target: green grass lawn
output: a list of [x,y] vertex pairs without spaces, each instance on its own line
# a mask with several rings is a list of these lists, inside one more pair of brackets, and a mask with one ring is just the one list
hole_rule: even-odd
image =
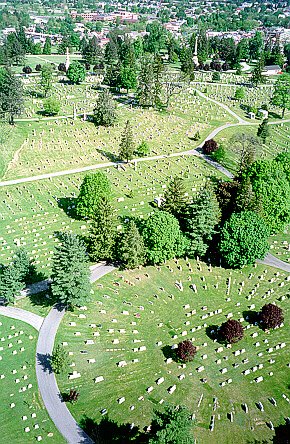
[[[14,149],[14,156],[10,153],[10,162],[7,166],[3,179],[8,179],[28,176],[85,166],[106,161],[118,155],[120,140],[126,121],[130,120],[134,134],[134,141],[137,146],[144,140],[148,143],[151,155],[185,151],[198,146],[199,143],[191,139],[198,130],[202,141],[213,129],[227,122],[235,122],[234,118],[216,105],[194,94],[193,90],[189,88],[182,94],[175,97],[168,112],[162,112],[132,108],[128,105],[119,107],[117,124],[110,128],[100,127],[96,128],[93,124],[79,120],[74,121],[70,119],[66,120],[27,123],[21,122],[13,130],[7,143],[13,143]],[[93,109],[95,102],[94,98],[84,99],[86,103],[86,109]],[[77,104],[80,99],[77,92],[85,94],[85,90],[76,89],[75,98]],[[72,100],[68,100],[68,108],[63,110],[72,114]],[[23,136],[21,142],[17,141],[20,132]],[[24,134],[23,127],[27,128],[28,135]],[[7,145],[3,142],[4,151]],[[66,106],[65,98],[62,102]]]
[[[17,66],[13,66],[13,71],[16,73],[22,73],[22,70],[24,66],[29,66],[31,67],[33,71],[35,71],[35,67],[37,64],[54,63],[57,65],[60,63],[65,63],[66,59],[66,55],[61,55],[55,54],[47,55],[41,54],[39,55],[27,55],[22,65]],[[76,54],[72,54],[71,53],[70,58],[71,61],[76,60],[80,60],[81,56]]]
[[[175,404],[185,404],[196,416],[194,435],[202,443],[232,443],[234,438],[237,443],[271,438],[274,434],[265,423],[271,420],[276,427],[289,415],[289,405],[281,394],[289,396],[287,379],[288,347],[276,351],[275,346],[285,341],[289,335],[287,301],[280,301],[280,297],[289,293],[289,283],[285,274],[263,266],[245,268],[241,271],[224,270],[193,261],[187,262],[180,260],[178,264],[171,261],[167,265],[133,271],[115,272],[95,283],[95,293],[86,310],[76,310],[66,314],[58,333],[57,342],[68,342],[66,349],[71,353],[72,370],[81,373],[80,377],[72,381],[65,375],[58,377],[60,389],[65,393],[72,387],[80,392],[79,402],[68,406],[78,422],[85,415],[99,422],[102,418],[101,411],[106,408],[110,419],[120,424],[133,422],[142,428],[150,423],[153,410],[160,407],[161,400]],[[246,334],[241,341],[230,348],[224,346],[220,353],[215,350],[222,345],[212,340],[209,331],[231,316],[235,319],[246,318],[247,312],[258,310],[267,302],[275,302],[284,309],[286,326],[268,333],[242,319]],[[199,349],[194,360],[183,368],[177,362],[165,363],[166,358],[173,354],[169,347],[189,337]],[[216,423],[214,433],[209,432],[210,418],[214,413]],[[261,364],[261,368],[245,376],[241,372]],[[268,397],[274,397],[278,403],[276,408],[269,402]],[[254,403],[263,402],[265,411],[261,412]],[[249,410],[247,415],[241,408],[242,403],[247,403]],[[234,422],[230,422],[226,415],[234,411]],[[176,280],[183,283],[183,292],[176,287]],[[176,384],[176,391],[170,395],[167,389]],[[214,397],[218,398],[218,409],[213,410]],[[134,352],[133,348],[145,346],[147,350]],[[234,356],[234,351],[246,349],[240,356]],[[95,383],[94,378],[104,376],[104,381]],[[116,364],[122,360],[128,364],[122,368]],[[259,375],[265,379],[259,383],[253,382]],[[162,377],[166,380],[158,386],[156,380]],[[119,405],[117,400],[125,396],[125,402]],[[197,294],[190,287],[191,283],[197,286]],[[204,365],[204,370],[199,373],[196,369]],[[220,373],[223,368],[228,369],[226,374]],[[87,345],[86,340],[93,340],[93,344]],[[233,383],[220,384],[230,379]],[[88,359],[95,359],[95,363],[89,363]],[[202,394],[203,398],[199,407],[197,407]],[[213,313],[219,309],[223,312],[218,314]],[[271,365],[270,359],[276,360]]]
[[[0,350],[1,362],[1,377],[0,382],[1,396],[0,413],[1,419],[0,432],[1,436],[0,441],[4,443],[22,444],[36,442],[37,437],[41,435],[43,443],[64,443],[64,441],[46,412],[41,398],[38,389],[35,372],[35,353],[37,337],[38,333],[34,328],[19,321],[0,316],[0,328],[1,346]],[[29,431],[25,432],[25,428],[29,428]]]
[[[258,143],[255,147],[255,159],[263,159],[272,158],[282,151],[289,151],[290,147],[289,133],[290,125],[289,123],[283,123],[285,124],[269,125],[270,135],[265,144],[258,138]],[[258,126],[254,125],[252,126],[230,127],[220,132],[215,138],[216,141],[224,146],[225,150],[225,158],[221,163],[232,172],[237,172],[239,160],[239,153],[231,139],[240,134],[247,134],[257,138],[257,132]]]
[[288,225],[282,233],[277,234],[270,237],[270,252],[274,255],[278,257],[279,259],[289,263],[290,261],[290,228]]
[[[54,246],[58,243],[58,239],[54,237],[54,231],[69,230],[86,236],[88,227],[88,222],[76,220],[72,217],[75,203],[84,174],[76,174],[74,175],[0,188],[0,223],[1,237],[0,262],[5,262],[11,260],[16,245],[22,245],[30,254],[40,271],[45,274],[49,273]],[[222,175],[195,156],[184,156],[179,158],[161,159],[157,161],[140,162],[136,167],[128,165],[118,168],[114,167],[106,168],[105,172],[112,183],[113,193],[113,203],[116,208],[117,216],[123,217],[128,216],[145,217],[155,209],[151,205],[155,197],[163,195],[171,177],[177,174],[184,178],[188,193],[192,196],[211,177],[221,178]],[[122,224],[121,220],[117,223]],[[132,198],[130,193],[132,189]]]

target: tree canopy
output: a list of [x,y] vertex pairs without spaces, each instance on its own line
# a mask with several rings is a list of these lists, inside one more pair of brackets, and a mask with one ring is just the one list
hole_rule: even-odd
[[142,233],[146,249],[146,256],[149,263],[162,263],[166,260],[175,257],[181,257],[185,251],[187,242],[180,229],[178,220],[172,215],[163,211],[158,211],[152,215],[145,221]]
[[111,196],[111,185],[109,180],[105,174],[101,171],[97,171],[96,173],[86,175],[81,185],[79,195],[77,199],[76,209],[79,216],[84,217],[90,218],[94,218],[99,209],[100,201]]
[[233,213],[229,219],[225,223],[220,232],[220,239],[219,250],[227,265],[233,268],[238,268],[248,264],[253,264],[256,259],[263,259],[270,248],[267,240],[270,234],[269,228],[266,222],[257,214],[252,211],[243,211],[240,213]]

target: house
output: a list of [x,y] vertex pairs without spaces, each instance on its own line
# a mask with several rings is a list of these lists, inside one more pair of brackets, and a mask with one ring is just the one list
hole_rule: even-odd
[[269,66],[265,66],[263,71],[263,75],[267,75],[268,76],[273,75],[277,75],[282,73],[281,68],[279,65],[267,65]]

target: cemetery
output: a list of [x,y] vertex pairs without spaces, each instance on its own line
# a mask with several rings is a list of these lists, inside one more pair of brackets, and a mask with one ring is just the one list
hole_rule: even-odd
[[0,349],[1,373],[0,378],[1,400],[0,412],[1,418],[0,432],[1,434],[1,442],[10,442],[13,435],[13,442],[21,444],[25,442],[61,443],[65,442],[51,420],[44,406],[38,390],[35,372],[35,350],[38,332],[35,329],[20,321],[0,316]]
[[[100,421],[104,412],[113,420],[120,424],[133,423],[143,428],[149,425],[153,409],[163,403],[185,404],[195,415],[195,437],[203,443],[220,442],[229,442],[234,432],[236,443],[270,438],[274,434],[269,424],[283,423],[289,412],[289,405],[283,394],[287,393],[287,375],[289,364],[287,346],[289,312],[285,296],[289,291],[289,275],[264,266],[247,267],[239,271],[228,271],[200,261],[175,260],[161,266],[141,268],[134,271],[116,271],[96,282],[92,302],[65,315],[57,336],[57,343],[65,343],[72,369],[78,378],[74,380],[66,374],[59,376],[58,381],[62,391],[67,392],[72,388],[80,392],[78,403],[69,406],[75,418],[80,420],[84,410],[89,417]],[[269,332],[263,330],[253,320],[253,314],[268,302],[275,303],[284,309],[285,325]],[[244,338],[236,344],[222,344],[215,337],[216,328],[227,319],[240,320],[244,328]],[[198,349],[192,362],[184,364],[176,362],[173,352],[178,343],[189,338]],[[210,427],[212,414],[216,417],[211,431]]]
[[[0,123],[0,285],[5,270],[15,267],[15,252],[22,247],[38,273],[39,282],[52,277],[52,287],[20,296],[11,307],[28,311],[45,318],[38,332],[27,324],[4,316],[6,307],[0,307],[0,329],[1,439],[8,443],[12,433],[18,444],[38,441],[58,443],[66,442],[49,409],[45,409],[36,378],[35,350],[44,325],[58,311],[54,344],[46,357],[58,384],[57,401],[68,408],[75,428],[74,418],[82,427],[86,418],[97,424],[107,420],[118,426],[129,425],[131,431],[137,427],[145,434],[150,431],[154,412],[168,405],[184,406],[189,410],[195,442],[204,444],[237,443],[271,441],[275,435],[276,428],[289,420],[289,318],[290,277],[288,272],[260,263],[263,258],[257,254],[252,262],[236,263],[233,269],[216,250],[222,237],[222,230],[233,215],[252,213],[252,220],[260,218],[260,227],[264,228],[266,219],[261,201],[254,201],[252,187],[244,188],[246,207],[228,204],[228,215],[217,197],[220,185],[231,186],[231,179],[242,182],[242,174],[236,179],[243,158],[232,139],[243,135],[255,137],[262,120],[269,118],[269,133],[265,139],[255,139],[254,159],[247,158],[244,173],[254,160],[273,159],[277,154],[289,152],[289,108],[281,121],[281,109],[271,104],[271,96],[275,88],[273,79],[254,87],[246,74],[198,71],[180,77],[179,62],[170,66],[166,61],[166,73],[177,77],[177,91],[166,105],[142,105],[135,88],[111,87],[111,99],[116,105],[117,117],[112,124],[95,124],[93,116],[95,104],[109,86],[102,84],[102,74],[94,75],[87,70],[85,80],[74,84],[62,72],[54,71],[50,96],[60,103],[60,109],[48,117],[44,112],[46,99],[39,89],[39,73],[21,75],[24,92],[24,112],[13,121]],[[65,243],[61,233],[66,233],[68,241],[77,240],[74,259],[85,256],[78,276],[85,275],[83,289],[91,299],[84,304],[74,304],[57,296],[55,258]],[[106,234],[108,218],[114,228],[113,242],[121,244],[130,222],[136,223],[135,235],[144,250],[143,260],[131,270],[113,254],[93,260],[89,244],[94,224]],[[180,244],[188,242],[177,258],[158,261],[149,257],[150,248],[146,245],[146,221],[159,212],[167,215],[157,229],[167,231],[167,221],[173,220],[180,233]],[[112,195],[93,196],[99,205],[92,217],[78,213],[77,200],[86,174],[102,171],[112,187]],[[277,258],[290,265],[289,219],[280,232],[264,230],[266,247]],[[266,303],[283,312],[283,321],[274,328],[266,328],[262,315]],[[199,220],[194,219],[194,204],[200,191],[212,192],[214,197]],[[64,55],[42,55],[28,55],[26,62],[34,71],[37,63],[63,63]],[[181,208],[166,209],[165,193],[177,177],[175,192],[183,201]],[[125,130],[129,125],[134,139],[132,157],[120,155]],[[206,140],[224,149],[224,157],[214,163],[203,145]],[[214,221],[212,230],[194,238],[196,227],[184,228],[191,216],[193,224],[208,225]],[[58,346],[69,362],[64,371],[58,371]],[[223,332],[234,325],[239,326],[238,335],[227,341]],[[79,282],[70,281],[68,291],[78,291]],[[197,252],[198,242],[206,246],[201,260]],[[237,89],[242,87],[246,91],[242,99],[235,98]],[[149,151],[142,156],[137,150],[143,142]],[[92,279],[93,273],[98,266],[106,270]],[[172,235],[172,252],[177,238]],[[71,61],[80,59],[80,55],[72,55]],[[109,217],[100,218],[109,209]]]

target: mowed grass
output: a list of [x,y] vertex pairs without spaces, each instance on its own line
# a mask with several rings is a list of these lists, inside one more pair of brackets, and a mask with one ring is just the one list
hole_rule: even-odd
[[[281,394],[289,396],[287,378],[289,353],[287,347],[277,350],[275,346],[286,341],[289,336],[287,298],[289,291],[289,282],[286,274],[263,266],[247,267],[240,271],[226,270],[200,262],[179,260],[177,264],[172,261],[160,267],[150,267],[134,271],[113,272],[96,283],[93,300],[82,309],[67,312],[58,333],[56,342],[68,342],[66,348],[74,365],[70,370],[80,372],[81,377],[70,381],[67,374],[58,378],[59,387],[64,394],[72,388],[80,392],[79,402],[68,407],[78,422],[85,415],[100,423],[102,416],[101,411],[106,408],[108,417],[119,424],[132,423],[142,428],[150,424],[153,410],[160,407],[161,400],[175,404],[185,404],[196,417],[194,435],[198,441],[206,444],[225,443],[269,440],[274,435],[266,423],[272,421],[275,427],[284,423],[284,418],[289,415],[289,405]],[[284,309],[285,326],[267,333],[245,320],[249,312],[259,311],[264,303],[275,302]],[[244,339],[228,348],[211,339],[210,331],[228,318],[240,319],[245,329]],[[166,358],[172,355],[171,345],[190,338],[199,349],[194,361],[183,367],[176,362],[166,363]],[[245,376],[241,372],[259,365],[263,367]],[[212,415],[216,415],[214,432],[208,431]],[[232,424],[226,416],[231,412],[235,413]],[[247,403],[249,410],[247,415],[242,408],[242,403]],[[176,385],[176,391],[170,395],[167,388]],[[277,408],[268,401],[273,396],[277,402]],[[256,405],[260,401],[264,406],[264,412],[260,411]],[[234,356],[234,351],[246,349],[240,356]],[[94,378],[104,376],[104,381],[95,383]],[[253,382],[259,375],[265,379],[259,383]],[[162,377],[166,380],[160,385],[156,384],[157,379]],[[183,292],[177,288],[176,282],[182,282]],[[122,368],[116,364],[126,360],[126,366]],[[214,411],[214,398],[218,399],[218,408]],[[144,351],[132,351],[141,346],[147,347]],[[120,405],[117,400],[125,396],[125,401]],[[233,379],[222,388],[220,383]],[[197,286],[196,294],[191,287],[192,283]],[[199,366],[204,366],[204,371],[196,372]],[[223,368],[227,368],[227,374],[220,373]],[[95,359],[96,363],[89,363],[88,359]],[[87,340],[93,340],[93,344],[87,344]],[[214,314],[219,308],[223,312]],[[146,391],[150,387],[154,387],[151,392]],[[286,300],[279,300],[284,294]],[[222,346],[222,352],[215,351]]]
[[[150,155],[163,154],[185,151],[197,147],[200,141],[193,141],[192,138],[198,130],[202,141],[214,128],[228,122],[235,122],[234,118],[216,105],[197,96],[192,89],[188,88],[184,93],[174,97],[168,112],[160,112],[153,110],[144,110],[126,105],[118,107],[118,122],[111,128],[95,127],[92,123],[69,119],[68,120],[50,121],[35,123],[19,123],[11,136],[12,142],[24,124],[29,126],[28,136],[23,138],[20,144],[14,143],[15,154],[7,168],[3,179],[12,179],[86,166],[118,158],[119,147],[122,133],[126,123],[129,119],[133,130],[136,147],[145,139],[150,149]],[[96,101],[87,99],[89,110],[94,107]],[[72,103],[69,110],[72,115]]]
[[[240,147],[232,140],[240,135],[245,134],[250,136],[257,137],[258,125],[231,127],[220,132],[214,139],[225,148],[225,157],[221,163],[228,169],[234,173],[238,171],[240,156]],[[269,125],[270,136],[266,140],[265,145],[260,138],[257,138],[258,144],[254,146],[255,154],[255,159],[263,160],[264,159],[271,159],[281,152],[285,152],[290,150],[290,139],[289,134],[290,124],[289,123]]]
[[[74,213],[75,199],[78,194],[85,173],[16,185],[0,188],[0,224],[1,238],[0,262],[9,262],[12,258],[16,245],[21,245],[27,250],[41,272],[45,274],[49,273],[54,248],[58,243],[58,239],[54,236],[54,232],[61,231],[72,231],[86,236],[89,225],[87,221],[74,219]],[[119,167],[110,167],[103,170],[111,181],[113,194],[113,204],[116,209],[116,214],[119,218],[118,224],[122,225],[122,217],[147,217],[154,209],[151,204],[156,197],[164,195],[166,187],[173,176],[177,174],[183,176],[189,196],[193,196],[211,177],[221,178],[222,175],[195,156],[190,155],[143,162],[133,165],[123,165]]]
[[[204,92],[207,96],[216,100],[226,105],[246,121],[251,122],[258,122],[257,118],[253,120],[248,117],[248,112],[243,109],[244,106],[256,107],[259,111],[262,105],[267,105],[269,112],[269,121],[278,121],[281,117],[281,109],[270,104],[274,89],[273,83],[269,83],[264,85],[259,85],[257,88],[246,86],[241,87],[245,90],[245,98],[240,101],[234,99],[236,90],[242,85],[221,85],[213,83],[212,84],[202,85],[196,85],[197,88]],[[285,119],[290,118],[290,111],[285,111]]]
[[[0,316],[0,330],[1,346],[0,350],[1,362],[1,374],[0,383],[1,395],[0,412],[1,420],[0,429],[1,437],[0,439],[1,443],[8,443],[19,444],[36,442],[37,437],[41,435],[43,443],[64,443],[64,441],[59,433],[50,419],[41,399],[38,389],[35,371],[35,352],[38,333],[33,327],[16,320]],[[24,432],[27,426],[31,431]],[[17,351],[17,355],[12,353]],[[23,416],[28,418],[23,420]],[[14,403],[15,407],[11,407]]]
[[[22,65],[16,66],[13,67],[13,71],[16,73],[20,73],[24,72],[22,70],[24,66],[30,66],[34,72],[37,64],[55,63],[57,65],[60,63],[65,63],[66,59],[66,55],[61,55],[55,54],[47,55],[41,54],[39,55],[27,55]],[[81,56],[77,54],[71,54],[70,57],[70,61],[76,60],[80,60]]]

